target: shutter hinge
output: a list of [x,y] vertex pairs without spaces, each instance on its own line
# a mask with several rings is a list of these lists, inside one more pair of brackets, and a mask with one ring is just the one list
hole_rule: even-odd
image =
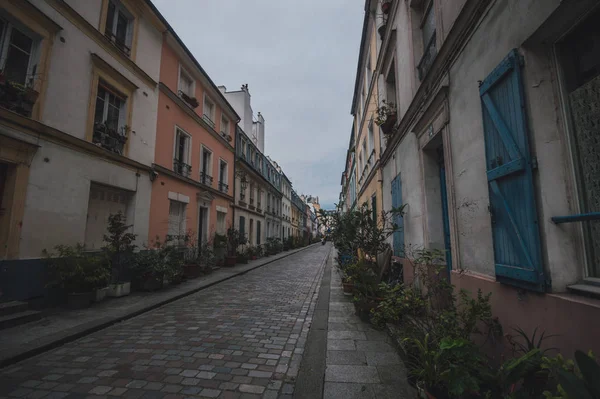
[[530,162],[531,164],[532,169],[538,169],[538,162],[537,157],[532,157]]

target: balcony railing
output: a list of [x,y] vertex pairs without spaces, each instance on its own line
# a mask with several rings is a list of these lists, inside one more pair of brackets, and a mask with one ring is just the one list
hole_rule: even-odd
[[92,142],[97,145],[103,148],[123,156],[124,146],[127,141],[127,130],[124,126],[118,130],[109,127],[103,123],[95,123]]
[[7,80],[2,72],[0,70],[0,107],[2,107],[17,113],[26,117],[30,117],[34,106],[37,100],[39,93],[31,88],[26,88],[19,84],[14,83]]
[[196,108],[200,105],[199,104],[198,100],[194,97],[189,96],[189,95],[184,92],[180,90],[178,92],[178,96],[182,98],[189,106],[195,109]]
[[179,159],[174,159],[174,171],[178,174],[187,177],[189,177],[191,173],[191,166],[182,161],[178,160]]
[[227,193],[228,191],[228,185],[221,181],[218,185],[219,189],[219,191],[224,192],[222,193]]
[[418,70],[419,80],[423,80],[427,74],[432,65],[435,58],[437,54],[436,39],[436,32],[434,31],[431,38],[417,67]]
[[250,197],[250,203],[249,201],[250,205],[254,205],[254,197]]
[[124,42],[111,32],[105,32],[105,36],[111,41],[111,43],[124,53],[129,57],[131,56],[131,48],[124,43]]
[[205,114],[203,114],[202,119],[214,129],[215,128],[215,124],[209,116]]
[[213,181],[213,177],[209,175],[205,172],[204,171],[200,173],[200,182],[208,186],[212,186]]

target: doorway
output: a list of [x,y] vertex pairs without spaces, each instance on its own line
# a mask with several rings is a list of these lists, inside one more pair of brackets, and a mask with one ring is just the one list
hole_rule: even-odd
[[448,207],[448,203],[446,179],[446,171],[444,157],[443,147],[438,147],[437,152],[439,169],[440,187],[441,203],[442,211],[443,233],[448,279],[452,269],[452,259],[450,235],[450,227]]
[[198,230],[197,234],[198,238],[198,247],[200,248],[208,239],[207,235],[208,215],[208,209],[204,207],[200,206],[199,209],[198,226]]

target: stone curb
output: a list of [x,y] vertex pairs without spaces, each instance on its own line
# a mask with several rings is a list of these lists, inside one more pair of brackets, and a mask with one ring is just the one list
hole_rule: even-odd
[[0,369],[50,350],[121,322],[132,318],[193,294],[220,283],[244,274],[261,267],[311,248],[321,243],[316,243],[307,246],[268,260],[253,267],[232,274],[192,289],[183,293],[179,293],[163,300],[137,309],[126,314],[122,314],[118,316],[101,318],[90,322],[43,337],[39,340],[39,344],[32,348],[24,350],[17,350],[13,353],[3,354],[0,360]]

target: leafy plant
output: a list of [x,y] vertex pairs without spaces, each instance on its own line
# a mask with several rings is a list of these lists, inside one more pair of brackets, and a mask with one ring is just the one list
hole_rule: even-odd
[[377,109],[377,116],[374,121],[379,126],[383,125],[388,119],[392,115],[396,114],[396,106],[393,102],[388,102],[383,99],[381,105]]
[[44,249],[43,254],[48,265],[51,278],[50,285],[63,288],[68,293],[79,293],[90,292],[98,288],[106,287],[110,279],[110,273],[107,267],[106,259],[100,255],[85,252],[84,246],[78,243],[74,246],[62,245],[58,245],[53,248],[57,253],[52,253]]
[[576,351],[575,354],[576,367],[569,367],[568,364],[558,364],[561,366],[553,370],[559,384],[556,387],[556,392],[545,391],[544,396],[548,399],[556,399],[560,398],[567,399],[596,399],[600,398],[600,367],[594,358],[592,353],[585,354],[581,351]]
[[517,326],[517,327],[511,329],[517,333],[517,338],[520,338],[520,340],[515,339],[515,337],[507,334],[506,337],[509,342],[513,348],[513,353],[527,353],[535,349],[539,349],[541,352],[541,354],[547,354],[545,353],[552,350],[556,350],[556,348],[548,348],[542,351],[541,348],[544,340],[555,336],[557,335],[545,335],[545,331],[540,334],[536,342],[536,337],[538,328],[536,327],[533,332],[530,338],[524,330]]
[[113,282],[118,283],[122,281],[125,264],[131,257],[136,247],[133,243],[136,239],[137,235],[127,231],[133,226],[126,223],[126,216],[120,211],[115,214],[109,215],[108,220],[107,234],[104,235],[103,239],[106,245],[103,248],[111,262],[113,270]]

